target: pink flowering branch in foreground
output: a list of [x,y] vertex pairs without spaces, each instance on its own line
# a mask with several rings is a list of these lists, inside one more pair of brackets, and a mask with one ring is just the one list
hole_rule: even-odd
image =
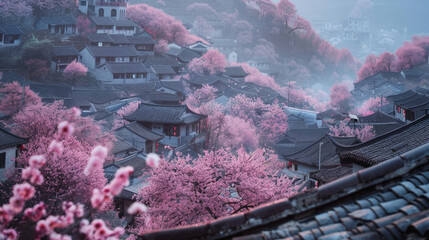
[[[84,204],[67,201],[63,201],[61,207],[64,213],[63,215],[51,215],[47,214],[48,207],[43,201],[25,209],[26,202],[34,198],[37,193],[37,188],[46,182],[42,172],[47,163],[47,159],[52,159],[53,156],[58,157],[62,157],[64,149],[62,142],[63,139],[70,138],[73,134],[75,128],[69,121],[63,121],[58,124],[57,131],[50,143],[47,152],[43,154],[31,156],[28,161],[28,166],[22,170],[21,178],[25,182],[13,185],[13,194],[10,198],[8,203],[0,207],[0,239],[14,240],[18,238],[18,232],[10,227],[11,223],[16,220],[22,215],[22,220],[30,221],[35,223],[33,239],[40,239],[46,236],[52,240],[72,240],[72,229],[79,229],[79,233],[84,235],[86,239],[95,239],[99,240],[108,239],[112,240],[117,239],[124,234],[125,230],[121,227],[117,227],[110,229],[103,220],[99,219],[90,220],[84,218],[90,216],[93,211],[102,211],[113,199],[113,198],[121,193],[124,187],[129,185],[129,178],[134,170],[131,166],[119,168],[113,180],[101,189],[94,188],[92,194],[90,201],[92,209],[86,213]],[[99,145],[92,149],[89,159],[84,171],[84,175],[89,175],[103,166],[105,160],[108,152],[107,148]],[[147,207],[141,203],[134,203],[128,210],[129,214],[138,214],[147,212]],[[152,154],[147,160],[148,166],[157,167],[160,158],[156,155]],[[80,111],[74,111],[77,117]]]

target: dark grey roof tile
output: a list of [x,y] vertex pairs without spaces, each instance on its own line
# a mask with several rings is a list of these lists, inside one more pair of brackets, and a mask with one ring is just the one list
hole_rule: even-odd
[[24,144],[28,142],[28,140],[24,138],[19,137],[2,128],[0,128],[0,149],[2,149],[15,146],[22,144]]
[[429,235],[429,216],[418,221],[413,223],[408,229],[407,232],[411,232],[414,231],[418,233],[421,237],[428,237]]
[[374,220],[373,223],[379,228],[384,227],[403,217],[405,216],[405,214],[401,212],[399,212],[394,214],[393,214],[380,218]]
[[326,226],[321,227],[320,229],[323,233],[325,235],[330,234],[336,232],[341,232],[346,230],[346,228],[340,223],[336,223],[338,224],[333,224]]

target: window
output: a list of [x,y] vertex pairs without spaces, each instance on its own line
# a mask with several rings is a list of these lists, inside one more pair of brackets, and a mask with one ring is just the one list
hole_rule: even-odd
[[188,125],[187,127],[186,125],[186,136],[189,136],[189,130],[190,130]]
[[86,1],[80,1],[80,5],[82,6],[86,6]]
[[6,168],[6,153],[0,153],[0,169],[2,169]]
[[102,17],[104,16],[104,10],[105,9],[101,8],[99,10],[99,16]]
[[111,17],[116,17],[117,16],[117,12],[116,9],[112,9],[111,12]]

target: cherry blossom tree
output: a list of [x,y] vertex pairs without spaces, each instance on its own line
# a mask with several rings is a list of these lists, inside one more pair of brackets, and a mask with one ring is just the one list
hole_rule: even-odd
[[205,3],[201,3],[195,2],[197,3],[193,3],[186,8],[187,11],[197,16],[201,16],[205,17],[209,16],[215,18],[219,17],[218,16],[218,14],[209,4]]
[[264,87],[269,87],[275,90],[279,89],[281,87],[276,83],[274,78],[268,75],[261,73],[257,68],[253,67],[252,67],[246,63],[229,63],[233,66],[241,66],[246,73],[248,73],[248,74],[245,78],[245,82],[251,82]]
[[169,50],[168,43],[166,40],[161,39],[159,40],[158,41],[155,46],[155,52],[160,53],[165,53]]
[[3,96],[0,100],[0,112],[4,113],[4,114],[13,116],[20,110],[32,104],[40,104],[41,98],[36,94],[27,86],[24,88],[20,86],[16,81],[12,83],[8,83],[4,84],[0,87],[0,94],[3,94]]
[[68,64],[63,73],[66,78],[72,80],[70,81],[75,82],[76,78],[79,78],[85,76],[88,70],[88,68],[84,65],[83,64],[78,62],[75,60]]
[[129,123],[128,121],[123,118],[126,116],[128,116],[135,112],[138,108],[141,103],[141,101],[132,101],[118,110],[116,113],[116,117],[113,123],[113,129],[111,130],[115,130]]
[[189,33],[187,29],[183,25],[181,22],[166,14],[160,10],[145,4],[135,4],[127,7],[127,17],[136,23],[157,39],[161,39],[165,40],[169,42],[173,42],[183,46],[189,44],[194,43],[198,41],[206,42],[200,38]]
[[78,17],[76,23],[76,27],[80,34],[84,36],[85,36],[90,33],[95,32],[95,29],[91,27],[91,24],[87,16],[82,15]]
[[14,18],[15,19],[27,16],[30,16],[32,13],[32,9],[30,5],[29,5],[27,1],[15,0],[2,0],[4,1],[0,1],[0,19],[3,20],[10,19]]
[[330,105],[334,108],[338,110],[344,112],[348,112],[346,111],[350,110],[351,104],[351,95],[349,89],[345,83],[338,83],[333,85],[333,86],[330,90]]
[[371,98],[365,101],[357,111],[359,115],[367,116],[372,114],[383,106],[388,104],[386,98],[374,97],[376,98]]
[[[22,183],[14,184],[9,191],[4,191],[4,181],[1,185],[3,191],[0,198],[11,197],[0,208],[0,239],[15,240],[19,237],[25,239],[41,239],[45,238],[67,240],[74,238],[81,239],[89,239],[112,240],[119,239],[125,232],[122,227],[109,228],[103,220],[95,219],[90,222],[86,217],[91,218],[94,212],[101,211],[112,201],[114,197],[119,195],[124,187],[130,184],[129,178],[135,169],[131,167],[121,167],[115,174],[114,178],[106,185],[101,185],[97,188],[93,188],[92,194],[86,199],[79,195],[83,189],[75,189],[71,186],[66,184],[61,186],[60,192],[56,192],[54,196],[40,199],[46,186],[52,184],[50,181],[55,181],[59,179],[50,179],[47,168],[50,162],[60,162],[70,154],[65,152],[68,147],[62,143],[72,144],[70,140],[73,136],[75,125],[68,121],[63,121],[58,124],[56,133],[50,140],[49,148],[45,149],[46,145],[40,145],[43,154],[30,156],[21,174],[16,174],[15,178]],[[92,149],[86,164],[83,175],[94,179],[101,171],[101,178],[104,178],[102,167],[108,152],[108,148],[98,145]],[[65,200],[60,193],[67,189],[76,193],[75,199],[80,198],[88,203],[86,208],[84,204]],[[147,207],[141,203],[135,202],[128,208],[127,212],[132,215],[141,214],[147,211]],[[149,154],[146,159],[146,164],[151,167],[158,167],[159,157],[155,154]],[[69,178],[68,182],[75,181],[82,172],[76,172],[69,175],[65,173],[57,177],[61,179]],[[72,121],[80,117],[80,111],[73,109]],[[73,148],[79,148],[79,142],[73,142]],[[58,166],[65,170],[72,166]],[[55,211],[56,208],[62,209],[62,213]],[[17,232],[14,228],[18,228],[21,232]]]
[[265,144],[271,144],[276,141],[278,137],[285,133],[287,130],[287,115],[283,110],[276,102],[270,105],[263,103],[261,99],[250,99],[243,95],[238,95],[235,97],[230,99],[227,110],[230,115],[237,117],[246,121],[253,125],[258,130],[258,134],[260,137],[260,143]]
[[47,67],[47,63],[45,60],[35,59],[30,59],[26,61],[25,60],[25,64],[26,70],[31,80],[45,80],[48,75],[50,71],[51,70]]
[[224,55],[218,52],[218,50],[210,50],[202,56],[203,57],[193,59],[189,64],[188,67],[190,71],[201,74],[213,74],[218,72],[222,72],[225,70],[226,64],[227,63]]
[[373,127],[368,125],[358,128],[359,127],[353,128],[345,123],[346,122],[342,122],[337,126],[331,126],[329,127],[330,131],[333,136],[342,137],[357,137],[361,142],[365,142],[375,137],[375,133]]
[[186,105],[192,109],[195,109],[195,111],[199,111],[198,108],[204,104],[214,99],[215,99],[216,95],[214,94],[218,91],[215,87],[208,85],[203,85],[201,89],[189,90],[187,96],[186,101]]
[[398,67],[402,70],[408,69],[418,65],[422,63],[425,63],[427,59],[426,56],[426,52],[423,48],[412,43],[405,42],[404,45],[397,50],[396,53],[398,60]]
[[183,225],[199,223],[244,211],[270,201],[291,196],[297,193],[298,186],[294,186],[291,180],[284,176],[279,175],[279,169],[273,167],[277,159],[272,155],[267,156],[266,152],[262,149],[258,149],[251,153],[246,153],[245,149],[239,149],[236,155],[222,149],[215,151],[207,151],[197,159],[180,156],[176,159],[169,161],[161,161],[159,168],[151,170],[150,184],[139,193],[138,198],[141,202],[148,206],[148,211],[139,218],[136,231],[141,232],[148,230],[177,227]]

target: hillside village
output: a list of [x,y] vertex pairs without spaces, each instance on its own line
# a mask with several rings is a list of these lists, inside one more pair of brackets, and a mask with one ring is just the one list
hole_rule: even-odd
[[[196,36],[195,41],[188,43],[166,42],[128,17],[128,0],[79,0],[77,8],[59,15],[48,11],[32,22],[27,18],[15,23],[8,21],[0,22],[0,88],[0,106],[11,99],[8,94],[16,94],[13,104],[18,107],[15,112],[0,108],[0,182],[9,183],[13,172],[25,168],[14,159],[28,154],[33,136],[19,134],[14,128],[24,105],[34,103],[53,107],[59,100],[58,114],[65,109],[77,111],[100,127],[99,137],[107,135],[114,139],[102,168],[108,183],[114,181],[116,172],[123,167],[134,167],[128,184],[113,200],[113,207],[106,211],[91,215],[92,219],[99,218],[113,226],[126,228],[125,236],[136,234],[127,229],[140,221],[127,211],[145,187],[151,185],[151,166],[147,164],[152,152],[168,162],[174,162],[176,158],[187,158],[193,164],[209,151],[222,149],[239,154],[242,150],[249,154],[261,148],[267,149],[263,156],[273,155],[281,166],[273,177],[290,181],[294,193],[274,202],[260,202],[255,206],[243,208],[226,217],[203,221],[191,226],[181,223],[179,228],[161,229],[154,228],[139,234],[139,239],[358,239],[423,239],[429,236],[429,184],[428,156],[429,126],[429,43],[425,48],[425,62],[400,71],[379,71],[363,78],[353,84],[353,89],[345,90],[348,97],[334,104],[332,92],[330,104],[325,104],[313,94],[307,92],[293,81],[284,86],[265,84],[253,79],[277,78],[282,74],[270,58],[257,56],[243,57],[244,48],[237,40],[223,37],[222,28],[216,21],[206,22],[211,28],[211,38],[195,26],[186,23],[186,17],[181,17],[188,32]],[[207,67],[199,72],[198,61],[210,61],[216,66],[216,56],[207,60],[213,52],[221,56],[226,64],[219,69]],[[85,71],[71,70],[70,65]],[[22,234],[20,240],[30,236]],[[246,108],[250,112],[239,112]],[[364,106],[371,101],[376,103]]]

